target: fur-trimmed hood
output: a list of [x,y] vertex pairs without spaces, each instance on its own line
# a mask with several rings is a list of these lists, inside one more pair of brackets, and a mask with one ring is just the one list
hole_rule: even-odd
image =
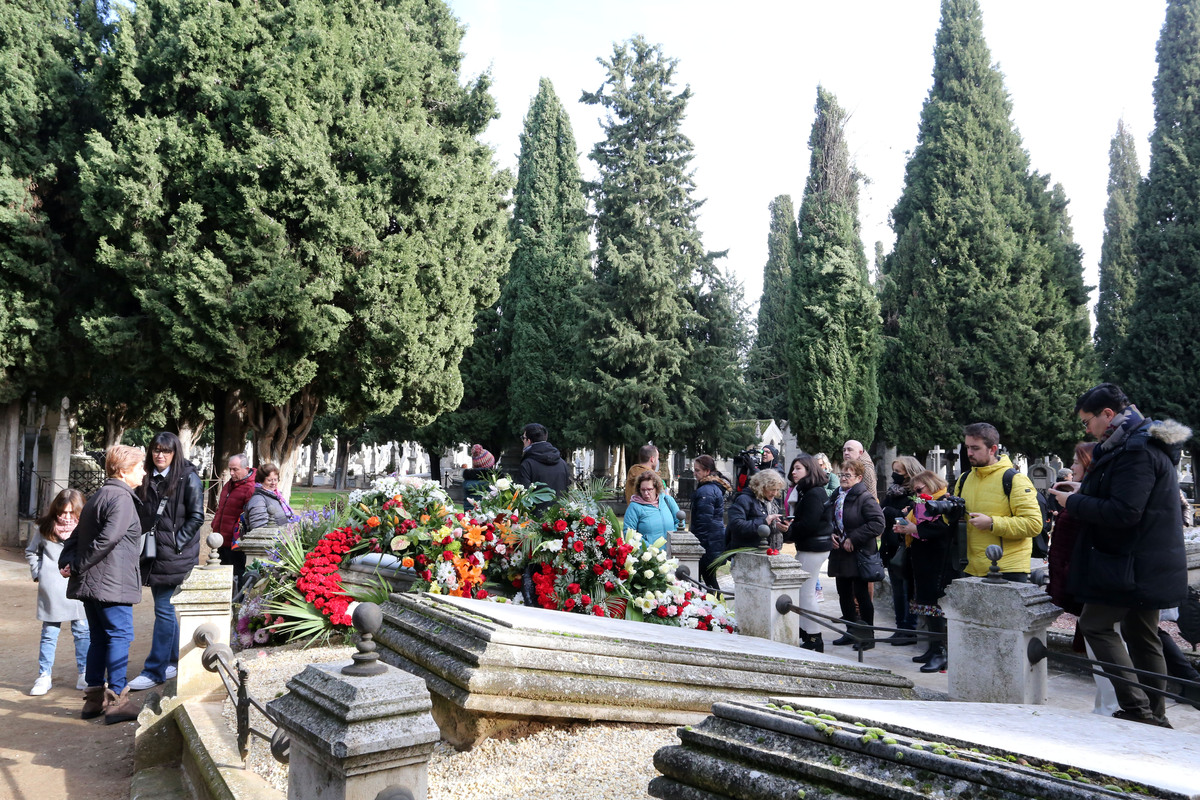
[[1179,464],[1183,447],[1192,436],[1192,429],[1186,425],[1172,419],[1151,421],[1147,428],[1147,433],[1152,443],[1165,450],[1175,465]]

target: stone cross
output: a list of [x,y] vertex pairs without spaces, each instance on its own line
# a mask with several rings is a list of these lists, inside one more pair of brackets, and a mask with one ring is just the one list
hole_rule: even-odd
[[931,464],[930,469],[935,472],[940,472],[942,464],[942,456],[946,454],[946,451],[941,448],[940,445],[936,445],[929,453],[929,455],[933,460],[932,466]]

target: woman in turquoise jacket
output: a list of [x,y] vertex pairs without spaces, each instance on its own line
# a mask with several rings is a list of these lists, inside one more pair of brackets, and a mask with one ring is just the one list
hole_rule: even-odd
[[667,495],[660,494],[660,480],[655,472],[647,470],[638,476],[635,492],[624,516],[624,525],[626,529],[637,530],[646,544],[651,544],[660,538],[668,538],[670,532],[676,528],[678,507],[674,499]]

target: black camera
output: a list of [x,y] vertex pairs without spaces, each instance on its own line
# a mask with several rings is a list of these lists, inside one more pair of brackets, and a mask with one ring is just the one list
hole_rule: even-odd
[[734,458],[735,464],[739,467],[742,472],[750,473],[758,470],[760,466],[759,456],[760,450],[743,449]]
[[927,500],[924,504],[924,508],[927,515],[932,516],[956,516],[961,514],[965,509],[965,500],[957,496],[948,494],[937,500]]

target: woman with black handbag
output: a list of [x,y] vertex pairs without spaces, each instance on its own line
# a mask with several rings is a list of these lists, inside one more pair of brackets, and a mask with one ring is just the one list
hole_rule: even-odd
[[[931,500],[939,500],[946,495],[948,486],[945,480],[932,471],[922,471],[912,476],[911,483],[918,500],[905,518],[896,521],[894,530],[905,537],[914,587],[911,609],[914,614],[925,618],[927,631],[933,634],[944,634],[946,630],[945,618],[940,606],[940,600],[956,572],[953,564],[952,531],[950,517],[925,513],[924,502]],[[923,664],[920,671],[928,673],[944,671],[948,662],[946,644],[941,636],[931,637],[927,651],[913,658],[914,662]]]
[[171,598],[176,588],[187,578],[199,559],[200,529],[204,521],[202,483],[194,467],[184,456],[182,444],[176,435],[169,432],[160,432],[154,438],[146,455],[145,476],[136,494],[142,502],[142,529],[154,536],[154,558],[142,562],[143,583],[150,586],[155,606],[155,619],[150,650],[141,673],[128,684],[132,691],[146,690],[175,677],[179,655],[178,628],[176,613]]
[[[866,466],[863,462],[851,460],[844,463],[840,471],[841,489],[834,506],[834,529],[828,572],[835,579],[843,619],[850,623],[861,622],[873,626],[874,614],[870,583],[883,579],[883,565],[878,552],[877,540],[883,531],[885,520],[881,507],[863,482]],[[875,647],[874,636],[858,641],[847,628],[847,633],[833,641],[833,645],[854,644],[854,650],[867,650]]]

